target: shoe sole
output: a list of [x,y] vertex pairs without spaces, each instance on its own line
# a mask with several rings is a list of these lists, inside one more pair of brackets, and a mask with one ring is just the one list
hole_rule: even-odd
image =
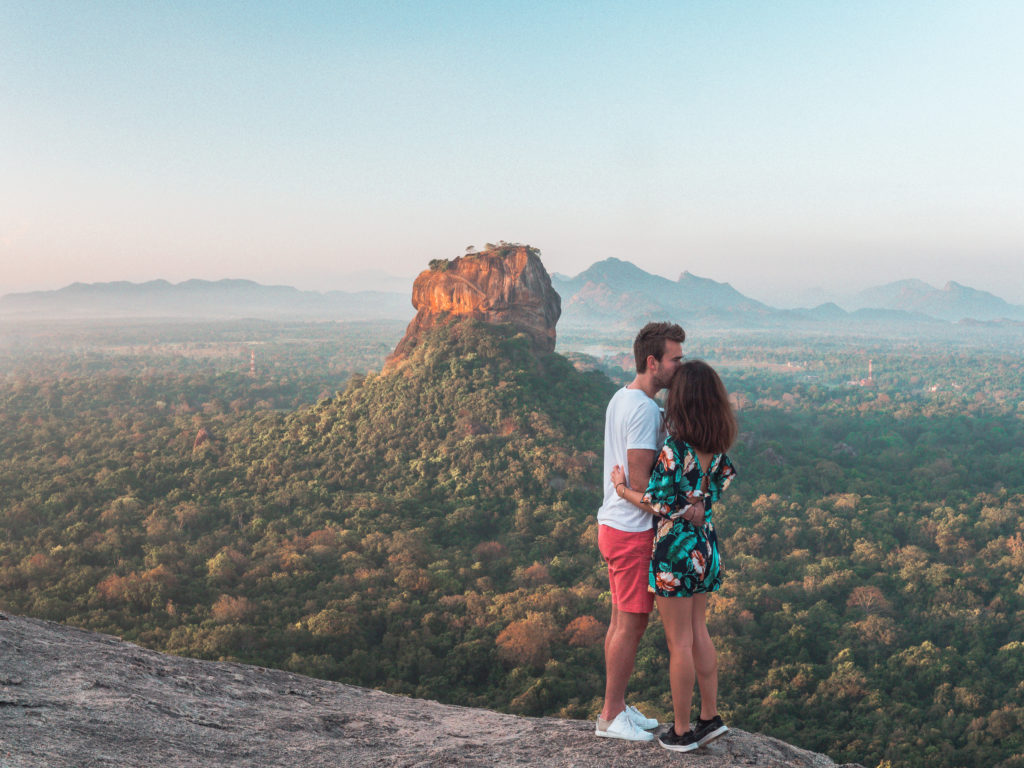
[[653,735],[647,734],[651,738],[633,738],[628,736],[595,729],[595,735],[599,737],[610,738],[640,742],[644,742],[653,740]]
[[687,745],[672,745],[664,743],[659,737],[658,742],[662,748],[670,751],[683,752],[687,752],[696,750],[701,745],[697,742]]
[[724,725],[722,725],[714,731],[703,736],[697,743],[698,746],[702,746],[728,732],[729,728]]

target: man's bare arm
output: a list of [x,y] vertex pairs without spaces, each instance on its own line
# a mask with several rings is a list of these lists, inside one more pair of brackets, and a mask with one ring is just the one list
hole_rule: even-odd
[[647,490],[651,475],[657,455],[657,451],[652,449],[627,449],[627,455],[629,486],[642,494]]

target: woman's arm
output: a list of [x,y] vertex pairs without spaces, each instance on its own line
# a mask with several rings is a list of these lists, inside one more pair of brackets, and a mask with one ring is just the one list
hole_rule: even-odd
[[[657,517],[668,517],[657,510],[650,504],[642,500],[645,494],[632,488],[626,483],[625,473],[621,466],[615,465],[611,473],[611,479],[617,495],[637,507]],[[688,496],[689,505],[682,514],[683,519],[697,526],[702,525],[704,521],[704,512],[703,501],[699,494],[695,495]]]
[[615,488],[616,494],[621,498],[643,510],[653,515],[658,515],[657,511],[649,504],[642,501],[643,493],[630,487],[626,482],[626,477],[623,468],[619,465],[615,465],[611,473],[611,480]]

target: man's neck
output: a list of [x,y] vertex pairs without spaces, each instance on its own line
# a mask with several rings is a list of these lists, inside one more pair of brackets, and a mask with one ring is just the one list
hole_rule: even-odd
[[626,388],[641,390],[649,397],[653,400],[660,388],[655,383],[652,376],[648,374],[637,374],[633,381]]

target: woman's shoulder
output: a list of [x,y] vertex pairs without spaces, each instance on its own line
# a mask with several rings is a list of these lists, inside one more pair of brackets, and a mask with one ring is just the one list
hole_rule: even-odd
[[683,460],[690,456],[695,454],[691,446],[685,441],[675,438],[670,433],[664,440],[662,451],[663,454],[670,453],[678,460]]
[[669,447],[670,447],[680,456],[695,452],[695,451],[691,445],[683,439],[674,437],[670,434],[668,434],[665,439],[664,444]]
[[665,440],[663,447],[657,461],[665,468],[673,470],[679,467],[684,475],[690,472],[697,466],[697,456],[695,450],[690,444],[683,440],[674,438],[670,434]]

